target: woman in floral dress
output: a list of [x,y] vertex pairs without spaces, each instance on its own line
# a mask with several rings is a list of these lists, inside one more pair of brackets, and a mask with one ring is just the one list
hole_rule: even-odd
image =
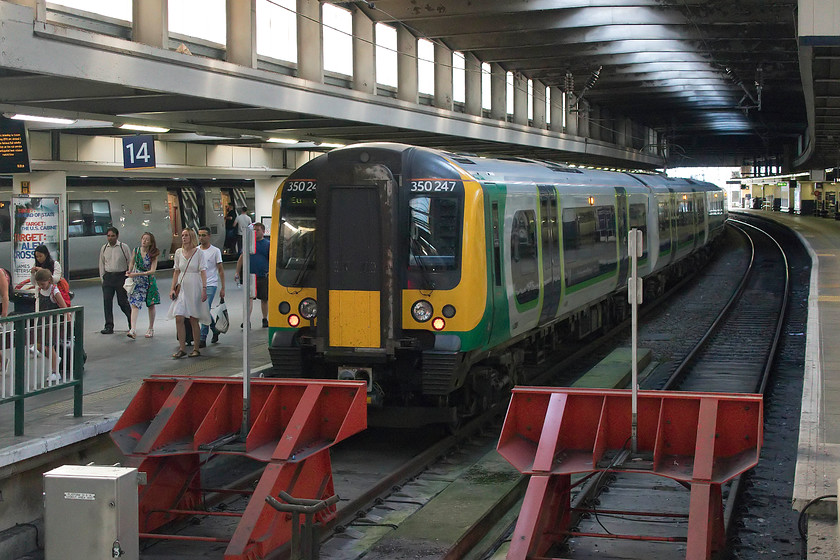
[[131,339],[136,339],[136,329],[139,312],[143,304],[147,305],[149,317],[149,327],[144,337],[151,339],[154,335],[154,324],[156,311],[155,306],[160,303],[160,297],[156,282],[155,273],[160,252],[157,247],[154,235],[148,231],[141,236],[140,245],[134,252],[134,257],[131,262],[127,276],[133,278],[135,285],[129,297],[129,302],[131,306],[131,327],[127,335]]

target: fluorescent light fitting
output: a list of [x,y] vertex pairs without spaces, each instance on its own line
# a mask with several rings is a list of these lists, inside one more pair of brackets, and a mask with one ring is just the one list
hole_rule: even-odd
[[325,147],[338,148],[343,147],[346,145],[338,143],[321,142],[321,143],[317,145],[320,147]]
[[267,140],[268,142],[286,144],[296,144],[299,142],[297,139],[283,138],[272,137]]
[[159,133],[164,133],[169,132],[169,128],[158,127],[154,126],[131,124],[127,123],[120,126],[120,129],[137,131]]
[[49,123],[56,124],[63,124],[67,125],[75,123],[76,121],[72,119],[31,115],[21,114],[14,114],[9,118],[17,120],[32,121]]

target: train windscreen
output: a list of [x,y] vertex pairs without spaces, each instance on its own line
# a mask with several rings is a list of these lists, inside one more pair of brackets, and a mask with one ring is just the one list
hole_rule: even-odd
[[456,286],[459,278],[461,219],[461,199],[457,197],[439,196],[413,196],[409,202],[408,287],[445,289]]
[[315,269],[316,257],[316,234],[315,197],[297,197],[293,196],[283,199],[283,209],[281,213],[280,236],[280,243],[278,249],[277,276],[279,283],[284,286],[295,287],[310,286],[314,279],[310,272]]

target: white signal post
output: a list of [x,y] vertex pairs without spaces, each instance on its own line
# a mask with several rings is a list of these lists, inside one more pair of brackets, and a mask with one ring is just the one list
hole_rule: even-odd
[[631,305],[631,366],[632,376],[631,380],[632,390],[631,450],[634,454],[638,452],[637,437],[638,367],[637,357],[638,335],[638,307],[643,301],[643,284],[642,279],[638,277],[638,260],[643,254],[643,235],[641,231],[634,228],[629,231],[628,250],[631,262],[631,275],[628,281],[628,300]]
[[247,230],[243,233],[242,246],[242,275],[240,280],[243,284],[244,291],[243,304],[243,412],[240,438],[244,441],[249,431],[250,397],[250,367],[249,336],[250,326],[249,307],[251,300],[253,285],[250,272],[250,255],[256,254],[256,243],[253,224],[249,224]]

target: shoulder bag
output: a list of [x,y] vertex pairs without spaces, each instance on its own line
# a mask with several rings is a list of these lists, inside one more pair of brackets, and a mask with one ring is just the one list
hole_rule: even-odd
[[[187,270],[193,257],[194,257],[196,253],[199,250],[197,246],[192,254],[188,259],[183,271],[181,272],[179,280],[174,289],[174,294],[172,298],[173,300],[177,299],[180,293],[181,284],[182,284]],[[182,253],[183,256],[183,250]]]

